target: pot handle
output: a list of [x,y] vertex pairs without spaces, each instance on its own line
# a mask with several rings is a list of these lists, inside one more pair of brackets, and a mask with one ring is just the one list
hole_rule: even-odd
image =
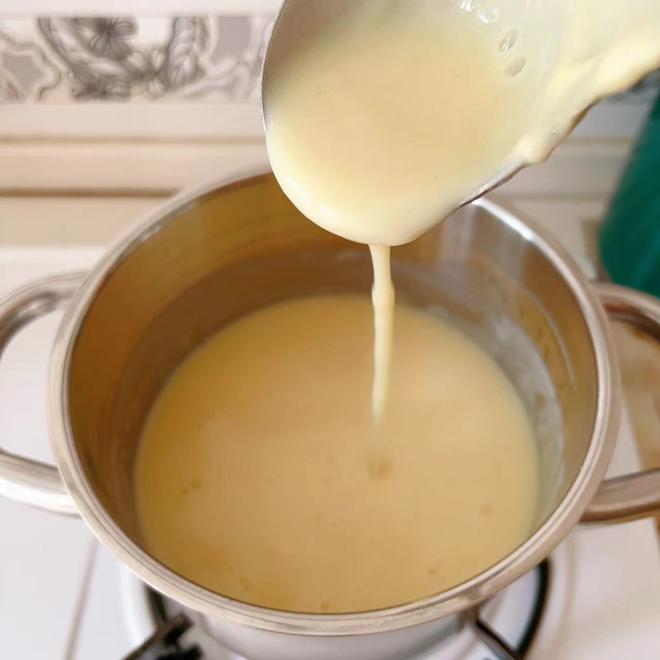
[[[13,454],[0,449],[0,494],[13,500],[35,506],[42,509],[63,514],[77,514],[77,509],[55,466]],[[21,329],[32,321],[67,304],[84,279],[84,273],[70,273],[40,279],[9,294],[0,301],[0,358],[13,336]]]
[[[605,480],[582,518],[582,522],[593,523],[619,522],[641,518],[660,512],[660,469],[655,469]],[[660,300],[630,289],[611,284],[596,284],[595,288],[610,318],[627,322],[660,342]]]

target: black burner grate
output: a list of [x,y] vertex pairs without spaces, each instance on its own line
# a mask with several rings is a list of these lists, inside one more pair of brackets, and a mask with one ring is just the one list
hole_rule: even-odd
[[[181,637],[194,625],[185,614],[179,614],[161,623],[155,634],[143,643],[137,650],[126,656],[124,660],[200,660],[203,656],[201,649],[196,645],[184,648],[181,643]],[[155,597],[156,593],[152,592]]]

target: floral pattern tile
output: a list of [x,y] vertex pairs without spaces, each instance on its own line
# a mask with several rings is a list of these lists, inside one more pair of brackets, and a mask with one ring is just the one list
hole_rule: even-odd
[[151,102],[160,101],[248,102],[256,99],[262,63],[273,19],[260,16],[180,16],[165,18],[108,17],[44,17],[36,19],[0,19],[0,103],[65,103],[103,101]]

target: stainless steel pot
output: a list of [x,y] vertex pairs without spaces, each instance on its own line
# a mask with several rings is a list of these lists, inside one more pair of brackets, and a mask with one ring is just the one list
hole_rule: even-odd
[[102,542],[147,583],[199,613],[207,627],[227,645],[250,658],[316,660],[405,658],[433,646],[457,623],[455,616],[494,594],[543,560],[580,520],[605,521],[644,515],[660,507],[660,471],[650,472],[601,483],[616,439],[620,398],[618,370],[603,305],[612,313],[656,335],[660,333],[659,301],[612,286],[592,287],[561,248],[545,235],[486,200],[464,208],[421,239],[394,251],[394,275],[400,298],[451,319],[492,354],[519,390],[535,427],[541,461],[542,492],[536,529],[518,548],[490,569],[445,593],[382,611],[342,615],[304,615],[269,610],[233,601],[193,583],[164,566],[144,550],[135,511],[132,479],[136,445],[143,420],[165,379],[188,352],[230,320],[275,301],[310,293],[369,291],[371,278],[368,250],[323,232],[296,212],[269,173],[214,185],[176,198],[132,231],[87,275],[74,274],[41,280],[8,296],[0,304],[0,347],[27,322],[57,307],[67,307],[50,361],[49,425],[57,468],[0,452],[0,490],[11,498],[58,512],[80,514]]

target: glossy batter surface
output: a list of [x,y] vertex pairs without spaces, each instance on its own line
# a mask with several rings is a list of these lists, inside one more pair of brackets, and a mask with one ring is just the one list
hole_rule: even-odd
[[174,374],[157,401],[146,424],[138,456],[135,484],[139,516],[147,548],[160,560],[189,579],[229,597],[264,606],[299,612],[345,612],[387,607],[437,593],[479,573],[515,548],[527,535],[533,523],[537,484],[537,458],[530,425],[518,396],[499,367],[461,333],[428,314],[401,306],[397,307],[390,393],[380,426],[374,426],[370,403],[373,331],[370,299],[356,296],[329,296],[296,300],[267,308],[235,322],[198,349]]

